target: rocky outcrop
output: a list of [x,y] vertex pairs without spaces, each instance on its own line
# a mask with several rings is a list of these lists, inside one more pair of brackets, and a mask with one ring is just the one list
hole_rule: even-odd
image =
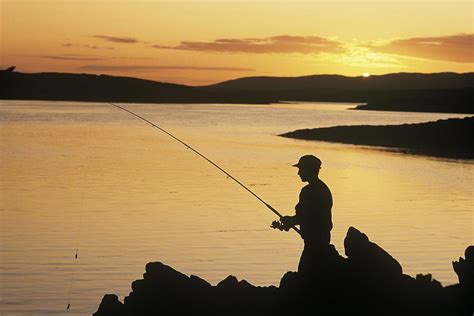
[[146,270],[143,279],[132,282],[132,291],[129,296],[124,299],[124,304],[119,302],[116,295],[105,295],[98,310],[93,316],[120,315],[248,315],[265,314],[277,300],[278,289],[274,286],[268,287],[256,287],[244,280],[238,281],[235,276],[229,276],[214,286],[202,279],[193,275],[189,277],[160,262],[151,262],[146,265]]
[[320,265],[315,273],[310,276],[288,271],[282,278],[279,286],[257,287],[244,280],[239,280],[234,276],[229,276],[215,286],[194,275],[187,276],[160,262],[147,263],[143,279],[132,282],[132,291],[122,304],[116,295],[105,295],[97,311],[93,316],[119,316],[178,315],[182,314],[195,315],[326,315],[330,314],[373,315],[472,315],[474,311],[472,303],[474,267],[474,247],[470,246],[466,249],[465,256],[452,264],[459,277],[460,284],[444,287],[429,274],[413,277],[403,274],[402,268],[396,259],[358,230],[351,226],[344,241],[346,258],[340,256],[332,245],[325,264]]
[[382,278],[387,281],[400,279],[402,272],[402,268],[398,261],[378,245],[369,241],[368,237],[353,227],[350,227],[344,241],[345,253],[348,258],[347,261],[347,266],[350,270],[351,275],[360,276],[365,280],[370,279],[376,280]]
[[454,261],[452,262],[454,270],[458,276],[459,281],[459,285],[455,285],[448,288],[452,292],[452,296],[456,301],[459,311],[464,313],[467,315],[474,315],[474,246],[469,246],[465,251],[465,258],[459,257],[459,261]]

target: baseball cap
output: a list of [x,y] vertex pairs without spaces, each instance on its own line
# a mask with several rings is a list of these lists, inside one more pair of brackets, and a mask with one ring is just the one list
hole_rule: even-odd
[[295,167],[307,169],[314,169],[316,170],[321,168],[321,163],[322,163],[320,159],[313,155],[304,155],[299,159],[298,163],[293,165]]

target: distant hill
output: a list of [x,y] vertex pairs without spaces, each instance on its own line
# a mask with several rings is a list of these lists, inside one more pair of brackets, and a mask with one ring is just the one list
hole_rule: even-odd
[[377,76],[363,77],[348,77],[337,75],[319,75],[299,77],[251,77],[237,79],[203,87],[207,91],[250,96],[258,98],[266,95],[270,95],[281,101],[330,101],[368,103],[366,107],[362,106],[358,109],[406,111],[440,112],[459,113],[474,113],[473,101],[474,93],[474,73],[466,73],[462,74],[450,73],[421,74],[416,73],[400,73]]
[[474,114],[474,90],[471,86],[466,88],[438,89],[405,90],[383,91],[376,91],[368,95],[367,104],[357,106],[355,109],[362,110],[402,111],[421,112],[467,113]]
[[237,103],[264,103],[273,102],[273,99],[263,99],[254,100],[244,96],[229,96],[216,92],[212,92],[189,86],[159,82],[128,77],[118,77],[106,75],[55,73],[35,73],[31,74],[14,72],[13,67],[0,72],[0,99],[21,99],[82,101],[105,102],[165,103],[209,103],[214,102]]
[[411,73],[397,73],[377,76],[376,74],[369,77],[349,77],[338,75],[316,75],[296,77],[249,77],[237,79],[203,87],[211,91],[242,92],[256,92],[282,90],[286,92],[291,91],[311,91],[311,89],[345,90],[352,91],[358,90],[363,91],[381,91],[435,89],[445,89],[474,87],[474,73],[465,73],[461,74],[453,73],[435,73],[431,74]]
[[196,87],[152,81],[128,77],[119,77],[104,75],[53,73],[37,73],[31,74],[15,72],[13,67],[0,72],[0,99],[29,99],[110,102],[169,103],[268,103],[284,101],[356,102],[364,104],[357,109],[462,113],[474,113],[473,103],[474,93],[474,73],[457,74],[453,73],[420,74],[414,73],[402,73],[365,77],[349,77],[337,75],[320,75],[297,77],[251,77],[238,79],[207,86]]

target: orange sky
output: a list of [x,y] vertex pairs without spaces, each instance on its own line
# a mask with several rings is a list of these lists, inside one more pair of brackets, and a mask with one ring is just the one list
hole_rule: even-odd
[[357,76],[365,72],[380,74],[396,72],[474,72],[473,1],[428,1],[380,0],[371,2],[354,0],[338,1],[297,1],[291,0],[269,1],[226,0],[214,1],[187,0],[163,1],[116,1],[0,0],[1,8],[0,68],[15,65],[20,72],[41,72],[45,71],[106,74],[138,77],[167,82],[201,85],[247,76],[294,76],[316,74],[337,74]]

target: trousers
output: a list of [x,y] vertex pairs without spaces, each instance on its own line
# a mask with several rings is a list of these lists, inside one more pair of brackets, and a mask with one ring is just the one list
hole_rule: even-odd
[[330,240],[330,233],[328,232],[327,234],[323,234],[317,238],[305,239],[304,249],[301,255],[298,267],[298,273],[303,274],[312,275],[322,273],[325,269],[328,260],[330,247],[329,248]]

